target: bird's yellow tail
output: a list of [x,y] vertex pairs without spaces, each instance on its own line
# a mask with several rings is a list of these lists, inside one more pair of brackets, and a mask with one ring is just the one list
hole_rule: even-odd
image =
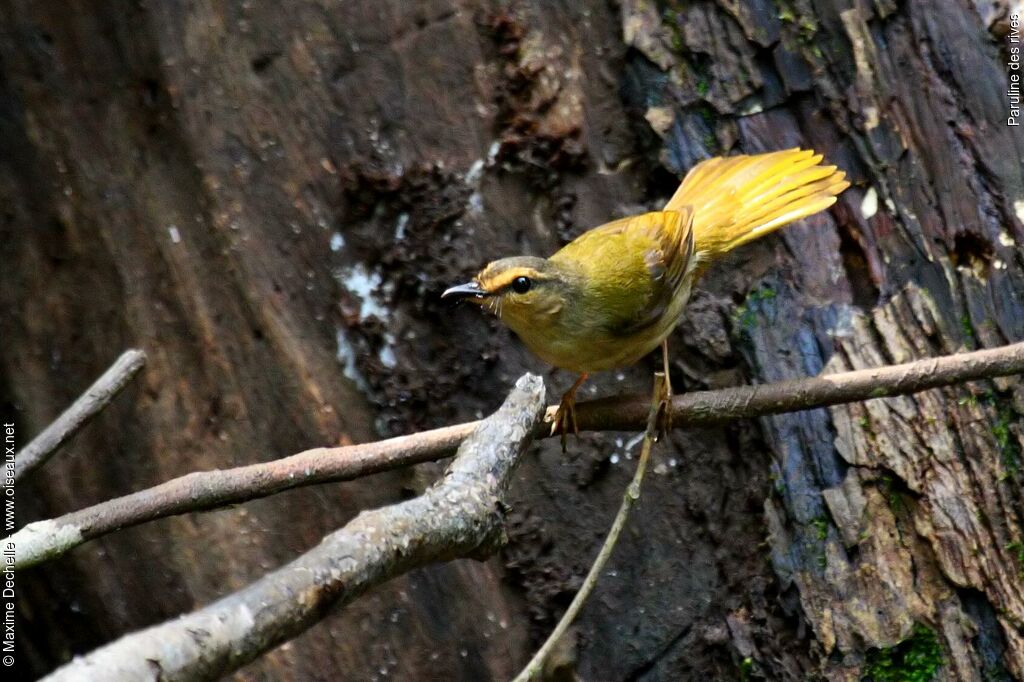
[[690,170],[664,210],[678,210],[689,205],[694,210],[693,229],[697,256],[709,260],[736,247],[765,235],[791,222],[814,214],[835,204],[837,195],[849,186],[844,173],[833,166],[818,165],[823,157],[810,150],[792,149],[750,156],[717,157],[702,162]]

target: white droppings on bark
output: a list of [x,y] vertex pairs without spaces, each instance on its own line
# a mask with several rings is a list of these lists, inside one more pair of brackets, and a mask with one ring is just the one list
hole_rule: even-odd
[[861,204],[861,212],[864,219],[867,220],[874,216],[878,210],[878,194],[874,187],[870,187],[865,194]]

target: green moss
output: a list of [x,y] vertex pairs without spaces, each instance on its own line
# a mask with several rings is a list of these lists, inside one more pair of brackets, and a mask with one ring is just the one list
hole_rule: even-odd
[[799,31],[801,40],[808,43],[812,41],[818,30],[818,26],[813,19],[806,17],[801,17],[799,24]]
[[827,540],[827,533],[829,524],[827,519],[823,517],[818,517],[811,521],[811,525],[815,528],[817,538],[822,541]]
[[713,127],[715,123],[715,114],[713,110],[710,106],[703,105],[699,109],[699,114],[706,125]]
[[[690,68],[692,73],[694,91],[702,98],[706,98],[710,91],[713,78],[710,60],[701,55],[694,54],[689,61]],[[708,125],[712,125],[715,121],[716,115],[709,105],[704,104],[700,106],[700,113],[704,120]]]
[[798,15],[795,9],[791,6],[784,6],[780,4],[777,16],[781,22],[795,25],[798,31],[798,35],[801,41],[807,43],[811,42],[813,38],[818,31],[818,26],[813,17],[804,15]]
[[970,316],[966,314],[961,316],[960,323],[962,334],[965,345],[968,349],[974,349],[976,346],[974,328]]
[[927,682],[934,679],[943,664],[942,650],[935,633],[924,625],[916,624],[910,637],[893,647],[869,651],[865,667],[861,678],[862,682]]
[[818,541],[822,543],[816,557],[819,568],[823,570],[827,567],[827,556],[825,542],[828,536],[829,521],[826,517],[822,516],[814,519],[810,522],[810,526],[814,529],[815,535]]
[[978,398],[973,393],[971,395],[961,398],[957,401],[960,406],[966,405],[973,407],[978,404]]
[[1024,542],[1018,540],[1013,542],[1008,543],[1005,547],[1005,549],[1016,554],[1016,558],[1019,565],[1019,571],[1022,578],[1024,578]]
[[753,291],[748,295],[746,300],[742,305],[738,306],[733,316],[734,328],[750,330],[754,328],[756,322],[757,312],[760,307],[760,303],[764,301],[771,300],[777,297],[777,292],[766,286]]
[[994,406],[997,411],[996,420],[993,425],[993,435],[999,448],[1004,468],[1009,475],[1014,476],[1020,471],[1021,448],[1010,428],[1011,424],[1019,418],[1014,409],[1007,401],[1002,401],[993,397]]
[[886,495],[891,511],[898,516],[902,514],[906,511],[906,505],[902,496],[897,489],[896,480],[890,474],[884,474],[881,479],[882,492]]
[[1021,446],[1010,427],[1021,418],[1011,401],[999,395],[994,390],[989,390],[981,396],[974,394],[958,399],[958,405],[966,405],[974,408],[981,403],[991,408],[995,413],[991,428],[992,434],[1000,454],[1004,471],[1000,476],[1000,480],[1005,480],[1010,477],[1016,476],[1021,470]]
[[755,321],[755,313],[749,309],[747,305],[743,304],[736,308],[733,317],[733,327],[737,330],[748,330],[753,329]]
[[750,657],[745,657],[739,667],[739,675],[741,682],[747,682],[750,678],[751,673],[755,671],[755,665],[753,659]]
[[669,35],[669,43],[673,52],[680,54],[685,51],[685,43],[681,31],[678,11],[674,8],[666,8],[662,10],[661,19],[662,26],[666,29]]

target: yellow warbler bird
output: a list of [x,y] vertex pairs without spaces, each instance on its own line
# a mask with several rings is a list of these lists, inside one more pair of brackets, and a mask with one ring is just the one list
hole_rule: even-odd
[[489,263],[471,282],[446,289],[441,298],[461,298],[487,305],[535,354],[552,365],[579,373],[579,378],[562,399],[552,428],[562,432],[563,443],[569,427],[578,432],[575,417],[575,392],[591,372],[630,365],[661,345],[668,380],[667,338],[680,319],[696,278],[714,261],[736,247],[763,236],[791,222],[817,213],[836,203],[836,196],[850,185],[835,166],[819,165],[823,157],[810,150],[793,149],[762,154],[712,158],[698,164],[688,173],[664,210],[623,218],[589,230],[548,258],[524,256],[506,258]]

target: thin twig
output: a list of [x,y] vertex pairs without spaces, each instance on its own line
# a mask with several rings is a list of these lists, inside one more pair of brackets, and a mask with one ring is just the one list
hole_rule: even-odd
[[317,547],[241,590],[193,612],[124,637],[62,667],[45,680],[216,680],[300,633],[326,615],[331,607],[350,602],[369,588],[421,565],[464,557],[483,558],[493,553],[503,542],[505,495],[515,468],[527,448],[544,408],[544,383],[538,376],[524,375],[498,412],[481,422],[460,448],[444,478],[418,498],[361,514],[343,528],[326,536]]
[[[55,420],[18,452],[13,463],[14,472],[13,479],[16,483],[27,474],[44,463],[58,448],[75,434],[80,428],[109,404],[145,364],[147,355],[141,350],[130,349],[122,354],[81,396]],[[11,480],[8,476],[11,463],[5,462],[4,482]]]
[[[224,470],[191,473],[156,486],[52,519],[31,523],[4,540],[17,544],[16,570],[54,558],[87,541],[113,531],[163,517],[235,504],[299,486],[352,479],[448,456],[475,427],[475,421],[362,445],[308,450],[283,459]],[[971,380],[1024,373],[1024,342],[1003,347],[923,360],[897,365],[773,383],[675,395],[672,404],[672,427],[696,426],[910,393]],[[578,403],[576,410],[581,431],[638,430],[644,426],[648,404],[645,396],[620,396]],[[533,437],[548,437],[550,426],[542,423]]]
[[654,375],[654,392],[649,409],[643,443],[634,477],[624,493],[622,502],[606,538],[582,585],[564,614],[548,638],[513,682],[527,682],[541,676],[545,661],[573,622],[598,581],[599,577],[612,553],[634,503],[639,499],[641,486],[649,459],[657,428],[659,408],[666,383],[665,373],[659,372]]

